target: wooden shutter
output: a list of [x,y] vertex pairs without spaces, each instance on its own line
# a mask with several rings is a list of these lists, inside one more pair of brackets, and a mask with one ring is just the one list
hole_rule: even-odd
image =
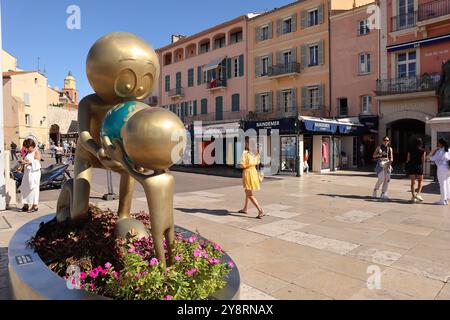
[[255,97],[255,108],[256,112],[261,112],[261,98],[260,94],[256,94]]
[[205,99],[202,99],[201,102],[201,114],[206,114],[208,113],[207,108],[207,101],[209,100]]
[[302,87],[301,90],[301,102],[302,108],[306,108],[311,107],[308,104],[307,96],[308,94],[308,87]]
[[274,54],[270,53],[268,56],[268,69],[273,66],[273,59],[272,55]]
[[255,28],[256,40],[255,38],[256,42],[260,42],[262,37],[261,27],[257,27]]
[[291,62],[297,62],[297,52],[296,47],[293,47],[291,50]]
[[244,56],[242,53],[239,57],[239,77],[240,77],[244,76]]
[[197,100],[194,100],[193,105],[193,115],[196,116],[197,116]]
[[231,79],[232,77],[232,60],[233,59],[230,58],[226,59],[227,63],[226,61],[227,67],[227,79]]
[[282,92],[280,89],[279,92],[278,90],[276,94],[277,96],[277,103],[276,101],[277,108],[277,112],[278,112],[282,114],[284,112],[282,100]]
[[307,45],[301,45],[301,61],[302,67],[307,67],[309,63],[308,62],[308,49]]
[[192,87],[194,84],[194,68],[193,70],[192,68],[188,70],[188,87]]
[[240,107],[240,95],[238,94],[233,94],[232,97],[232,111],[235,112],[239,111]]
[[271,90],[268,94],[268,112],[271,113],[272,113],[273,109],[273,94]]
[[271,39],[273,38],[273,22],[270,22],[268,25],[268,38]]
[[255,60],[255,75],[256,77],[260,77],[261,75],[262,70],[261,69],[262,60],[261,57],[256,57]]
[[166,75],[165,78],[165,91],[168,92],[170,91],[170,75]]
[[308,27],[307,15],[307,11],[303,10],[302,10],[300,14],[301,18],[301,28],[304,29]]
[[289,111],[294,112],[295,112],[297,108],[296,93],[296,88],[292,88],[291,91],[291,110]]
[[318,44],[318,61],[319,65],[320,65],[324,64],[325,58],[324,44],[324,40],[321,40]]
[[291,28],[292,32],[296,32],[297,28],[297,15],[295,12],[291,17]]
[[323,4],[318,7],[318,14],[319,22],[320,24],[324,23],[324,6]]
[[278,36],[282,35],[282,21],[283,20],[279,19],[276,21],[277,27],[276,25],[277,29],[277,34]]
[[202,83],[202,68],[203,67],[199,66],[197,68],[197,85],[201,85]]
[[319,106],[322,108],[324,106],[325,96],[324,97],[325,93],[325,88],[324,84],[320,84],[322,85],[319,85],[318,90],[319,88]]
[[282,58],[282,53],[281,51],[277,51],[276,54],[276,65],[279,65],[284,64],[283,57]]

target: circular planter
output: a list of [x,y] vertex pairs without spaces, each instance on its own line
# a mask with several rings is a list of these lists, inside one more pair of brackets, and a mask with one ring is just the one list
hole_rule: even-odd
[[[93,294],[85,290],[69,289],[65,280],[50,270],[33,249],[28,247],[26,243],[35,235],[39,229],[41,224],[49,222],[55,218],[55,214],[50,214],[36,219],[29,222],[20,228],[13,236],[9,244],[8,253],[9,263],[8,267],[9,271],[12,297],[17,300],[112,300],[105,297]],[[238,300],[240,295],[240,276],[236,265],[230,272],[226,278],[227,286],[213,294],[209,299],[218,300]],[[177,227],[176,232],[180,233],[185,237],[194,234],[188,230]],[[226,263],[233,260],[226,253],[222,260]]]

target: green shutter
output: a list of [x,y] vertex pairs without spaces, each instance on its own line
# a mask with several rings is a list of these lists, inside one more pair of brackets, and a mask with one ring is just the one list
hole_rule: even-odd
[[320,24],[324,23],[324,6],[323,4],[318,7],[318,14],[319,22]]
[[280,19],[279,18],[276,22],[277,35],[279,36],[282,35],[282,20]]
[[225,61],[227,61],[227,79],[231,79],[232,77],[232,60],[233,59],[229,58]]
[[273,24],[271,21],[268,25],[268,38],[271,39],[273,38]]
[[245,76],[244,75],[244,56],[243,54],[239,56],[239,77]]
[[301,60],[302,68],[305,67],[307,67],[309,65],[308,60],[308,50],[306,45],[303,45],[299,48],[301,48]]
[[321,40],[318,44],[318,61],[319,65],[323,65],[325,60],[324,58],[325,58],[324,44],[324,40]]
[[272,113],[273,109],[273,94],[271,90],[268,94],[268,112],[271,113]]
[[188,72],[188,87],[190,87],[194,86],[194,69],[189,69]]
[[319,107],[322,108],[324,107],[325,97],[325,88],[324,84],[320,84],[322,85],[319,85]]
[[197,85],[201,85],[202,83],[202,67],[200,66],[198,66],[197,71]]
[[311,107],[308,104],[307,98],[308,92],[308,87],[302,87],[301,90],[301,95],[302,103],[301,101],[302,107],[302,108],[306,108]]
[[255,109],[257,113],[261,112],[262,111],[261,108],[261,96],[260,94],[256,94],[255,97]]
[[215,119],[218,120],[216,121],[223,120],[223,97],[221,96],[217,97],[216,98],[216,115]]
[[165,76],[165,91],[168,92],[170,91],[170,75],[166,75],[168,76]]
[[207,101],[209,100],[205,99],[202,99],[201,102],[201,114],[206,114],[208,113],[207,106]]
[[181,88],[181,72],[177,72],[176,75],[176,87],[177,89]]
[[233,94],[232,97],[232,111],[234,112],[238,112],[240,109],[240,95],[238,94]]
[[282,115],[284,112],[285,111],[283,107],[282,100],[282,92],[280,89],[279,92],[278,90],[276,94],[277,96],[277,102],[276,100],[277,112],[278,112]]
[[255,30],[256,40],[255,38],[256,42],[262,41],[261,40],[261,29],[260,27],[256,27]]
[[289,111],[294,112],[297,110],[296,95],[296,90],[297,92],[296,88],[292,88],[291,91],[291,110]]
[[255,60],[255,75],[256,77],[260,77],[261,75],[262,70],[261,69],[261,57],[256,57]]
[[291,16],[291,26],[292,32],[296,32],[297,28],[297,15],[296,13]]
[[193,103],[193,115],[196,116],[197,116],[197,100],[194,100]]
[[307,11],[303,10],[302,10],[300,14],[301,16],[301,28],[304,29],[308,27],[307,20]]

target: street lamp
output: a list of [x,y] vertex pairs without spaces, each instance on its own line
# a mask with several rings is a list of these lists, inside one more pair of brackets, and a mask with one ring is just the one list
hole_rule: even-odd
[[[10,174],[5,172],[5,168],[4,139],[4,127],[3,94],[3,90],[0,90],[0,210],[6,210],[6,183],[5,174]],[[0,3],[0,55],[2,52],[2,35],[1,24],[2,26],[1,19],[1,1]],[[0,58],[0,70],[4,70],[2,66],[3,62],[2,55]],[[0,88],[3,88],[3,77],[0,77]]]

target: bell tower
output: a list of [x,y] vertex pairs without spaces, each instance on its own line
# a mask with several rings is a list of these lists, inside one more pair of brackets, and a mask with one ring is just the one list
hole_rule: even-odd
[[64,82],[64,87],[61,91],[68,96],[72,101],[72,103],[78,105],[78,91],[76,88],[76,81],[71,72],[69,71],[68,75],[65,77]]

